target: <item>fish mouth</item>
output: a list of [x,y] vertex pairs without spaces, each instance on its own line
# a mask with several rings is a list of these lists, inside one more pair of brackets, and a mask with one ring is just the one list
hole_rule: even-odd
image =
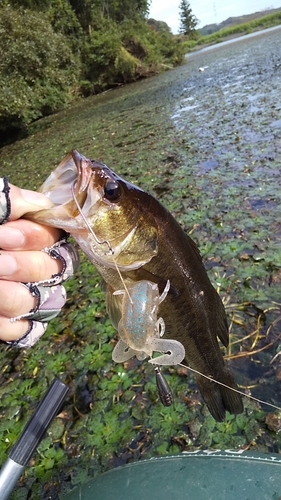
[[[77,151],[73,149],[62,161],[46,180],[39,191],[48,197],[54,205],[49,208],[25,214],[26,218],[48,226],[56,227],[70,233],[94,264],[109,268],[124,270],[136,269],[149,262],[156,253],[154,230],[147,227],[132,203],[126,208],[126,195],[125,182],[104,164],[96,161],[88,159]],[[114,197],[116,189],[118,197],[111,198],[113,193]]]
[[[54,226],[60,227],[74,236],[79,238],[79,234],[84,235],[81,237],[91,240],[92,253],[96,255],[111,255],[121,251],[120,237],[114,238],[111,245],[110,240],[96,234],[94,228],[96,220],[99,218],[100,208],[104,193],[103,184],[100,179],[104,180],[110,178],[104,169],[107,168],[104,164],[90,160],[74,149],[66,156],[41,187],[40,191],[48,197],[53,202],[53,206],[47,210],[43,210],[33,216],[39,221]],[[121,234],[121,240],[126,240],[128,236],[127,232]],[[89,234],[85,238],[85,232]],[[106,210],[109,206],[105,204]],[[79,245],[83,246],[82,241]]]
[[[50,208],[27,214],[26,217],[37,222],[47,225],[60,228],[70,233],[85,231],[85,220],[90,214],[95,213],[102,197],[102,187],[97,181],[95,173],[93,169],[93,162],[74,150],[67,155],[53,172],[49,176],[40,188],[39,191],[49,198],[53,204]],[[102,168],[102,164],[96,164]]]
[[80,196],[86,192],[92,175],[91,162],[77,151],[74,150],[68,154],[59,165],[51,174],[40,188],[40,192],[44,194],[53,202],[55,206],[60,206],[69,203],[73,198],[73,189],[75,192],[76,196],[80,203],[84,201],[85,196]]

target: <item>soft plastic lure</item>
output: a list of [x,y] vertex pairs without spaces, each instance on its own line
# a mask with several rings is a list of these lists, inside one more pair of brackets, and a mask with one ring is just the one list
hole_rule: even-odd
[[[135,355],[140,361],[150,356],[149,363],[157,365],[175,365],[180,363],[185,357],[185,349],[181,343],[173,339],[164,339],[165,325],[163,318],[157,318],[158,309],[160,304],[164,301],[169,291],[170,283],[168,280],[164,291],[160,296],[159,292],[158,285],[152,282],[146,280],[142,280],[135,283],[126,290],[117,290],[113,295],[123,294],[122,309],[122,316],[119,322],[118,327],[119,340],[113,351],[112,358],[115,362],[123,363]],[[155,351],[162,354],[154,358],[152,357]]]

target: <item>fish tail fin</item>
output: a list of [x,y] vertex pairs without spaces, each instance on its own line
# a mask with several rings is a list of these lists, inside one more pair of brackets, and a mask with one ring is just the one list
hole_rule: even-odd
[[202,377],[198,376],[197,375],[196,379],[199,389],[204,401],[206,404],[211,414],[216,421],[220,422],[224,421],[225,417],[225,407],[221,395],[219,386],[215,383]]
[[223,377],[219,377],[218,381],[228,386],[228,388],[200,376],[197,377],[197,383],[202,396],[211,414],[217,422],[221,422],[225,420],[225,412],[227,411],[232,414],[239,414],[243,412],[243,405],[241,395],[236,391],[237,387],[230,372],[226,369],[223,373]]
[[243,404],[241,395],[238,391],[238,388],[230,372],[226,368],[224,372],[223,383],[229,387],[220,386],[220,390],[225,409],[232,414],[239,414],[243,412]]

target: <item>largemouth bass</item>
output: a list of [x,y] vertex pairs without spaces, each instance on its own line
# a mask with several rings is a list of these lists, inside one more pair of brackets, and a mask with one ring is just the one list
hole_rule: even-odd
[[[230,388],[237,389],[232,375],[226,366],[218,342],[218,337],[224,346],[228,345],[228,327],[224,308],[219,296],[209,280],[198,249],[193,241],[183,230],[166,208],[151,195],[120,177],[105,165],[88,159],[73,150],[51,174],[39,190],[54,202],[53,208],[29,214],[28,218],[43,224],[57,227],[69,232],[96,267],[106,283],[106,293],[107,309],[113,325],[117,328],[121,316],[122,298],[113,292],[124,288],[124,283],[128,287],[140,280],[147,280],[157,284],[161,294],[168,280],[171,284],[166,299],[159,305],[159,312],[165,323],[165,337],[177,340],[183,344],[186,354],[186,362],[193,369],[227,386],[220,385],[197,374],[196,379],[201,394],[214,418],[218,421],[224,421],[226,410],[233,414],[237,414],[243,411],[241,396]],[[87,223],[92,229],[90,233]]]

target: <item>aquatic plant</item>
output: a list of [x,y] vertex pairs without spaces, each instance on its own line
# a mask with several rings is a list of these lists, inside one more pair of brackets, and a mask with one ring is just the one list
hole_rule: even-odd
[[[0,175],[9,175],[10,181],[27,188],[36,189],[69,150],[75,147],[88,156],[105,162],[114,170],[158,197],[171,211],[199,246],[210,277],[224,301],[230,325],[231,343],[225,354],[242,391],[280,407],[280,286],[281,280],[280,213],[280,109],[277,98],[280,91],[279,70],[280,66],[279,33],[237,44],[197,58],[187,65],[131,86],[89,98],[62,112],[34,123],[30,137],[1,149]],[[0,462],[4,462],[9,448],[15,440],[53,378],[58,377],[70,386],[69,396],[14,492],[12,499],[61,497],[66,490],[111,467],[150,456],[200,448],[244,447],[260,451],[280,452],[280,412],[244,397],[245,413],[234,418],[228,415],[225,423],[217,424],[202,403],[196,388],[194,375],[181,366],[163,371],[173,392],[175,403],[169,408],[163,407],[158,399],[153,368],[142,362],[129,361],[124,365],[113,363],[111,357],[117,336],[108,319],[98,276],[91,264],[84,257],[76,277],[67,282],[68,300],[60,316],[50,323],[47,333],[32,350],[20,351],[0,346],[1,367]],[[197,71],[203,65],[208,66],[202,74]]]

